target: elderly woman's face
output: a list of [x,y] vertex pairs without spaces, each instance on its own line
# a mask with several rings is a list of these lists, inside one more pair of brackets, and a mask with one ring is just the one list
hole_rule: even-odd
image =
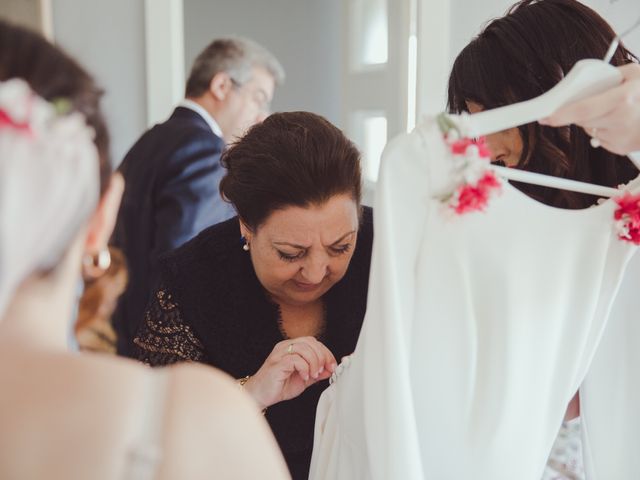
[[326,203],[303,208],[294,206],[273,212],[254,233],[241,224],[242,233],[250,245],[250,253],[255,271],[260,282],[276,302],[294,305],[302,305],[317,300],[345,275],[356,245],[358,225],[358,208],[355,201],[348,194],[331,197]]

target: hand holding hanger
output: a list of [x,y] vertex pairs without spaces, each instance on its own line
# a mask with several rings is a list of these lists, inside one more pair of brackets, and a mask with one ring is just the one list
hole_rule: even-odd
[[[622,76],[622,84],[560,108],[549,117],[540,121],[542,125],[559,126],[573,123],[582,127],[591,134],[596,144],[614,153],[625,155],[629,154],[636,165],[640,165],[640,66],[636,64],[630,64],[618,68]],[[631,27],[614,39],[603,61],[609,62],[618,46],[621,39],[640,26],[640,17]]]
[[593,137],[597,139],[602,147],[614,153],[624,155],[640,150],[640,64],[629,64],[618,68],[622,75],[623,83],[599,94],[593,95],[560,108],[550,116],[539,121],[542,125],[559,126],[574,124],[581,126]]

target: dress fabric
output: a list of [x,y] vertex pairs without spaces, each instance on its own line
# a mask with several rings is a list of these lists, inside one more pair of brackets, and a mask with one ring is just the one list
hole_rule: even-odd
[[637,369],[640,364],[640,323],[638,319],[640,308],[640,255],[636,255],[631,259],[613,306],[607,326],[585,379],[581,387],[581,412],[586,479],[621,480],[640,479],[640,376]]
[[[323,393],[318,406],[310,479],[497,480],[540,480],[567,406],[586,375],[607,324],[609,313],[626,266],[637,247],[618,238],[614,228],[615,201],[609,200],[587,210],[566,210],[550,207],[533,200],[503,180],[500,194],[491,198],[485,211],[456,215],[441,199],[453,189],[453,163],[450,151],[433,119],[428,119],[413,131],[390,142],[383,155],[374,211],[376,230],[366,315],[356,349],[331,386]],[[637,179],[627,186],[637,190]],[[589,433],[583,433],[583,441],[589,442]],[[620,413],[608,411],[606,419]]]
[[[255,273],[248,253],[241,248],[239,221],[236,217],[206,229],[193,239],[160,259],[160,287],[154,292],[134,341],[136,358],[152,366],[166,365],[184,361],[196,361],[214,366],[237,378],[255,374],[278,342],[285,339],[279,325],[279,309],[267,296]],[[356,247],[345,276],[324,295],[326,326],[319,339],[339,359],[353,352],[365,313],[373,234],[372,211],[365,207],[361,220]],[[321,393],[329,385],[327,380],[308,387],[299,397],[269,407],[265,415],[281,449],[294,480],[308,478],[312,448],[316,406]]]

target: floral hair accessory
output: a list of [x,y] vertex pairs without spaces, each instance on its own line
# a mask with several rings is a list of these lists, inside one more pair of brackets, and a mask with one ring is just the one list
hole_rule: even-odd
[[99,160],[97,148],[93,141],[95,131],[87,125],[84,115],[67,108],[63,115],[64,105],[51,103],[38,96],[24,80],[15,78],[0,83],[0,319],[17,286],[32,273],[51,269],[58,264],[74,238],[97,204],[99,195]]
[[640,194],[634,195],[626,191],[622,196],[615,198],[615,202],[620,207],[614,211],[615,227],[619,239],[627,241],[640,246]]
[[450,130],[445,136],[445,140],[453,156],[454,168],[456,179],[454,189],[440,199],[455,213],[460,215],[476,211],[484,211],[491,197],[501,191],[501,183],[497,176],[489,168],[491,154],[484,137],[477,139],[459,138],[456,130]]

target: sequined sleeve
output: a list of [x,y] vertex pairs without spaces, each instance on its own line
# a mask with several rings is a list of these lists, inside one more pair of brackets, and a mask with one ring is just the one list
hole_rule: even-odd
[[204,361],[204,347],[189,325],[184,322],[179,306],[174,300],[170,292],[166,288],[162,287],[155,292],[146,309],[143,323],[139,329],[134,339],[136,347],[136,357],[143,362],[151,366],[167,365],[184,361]]

